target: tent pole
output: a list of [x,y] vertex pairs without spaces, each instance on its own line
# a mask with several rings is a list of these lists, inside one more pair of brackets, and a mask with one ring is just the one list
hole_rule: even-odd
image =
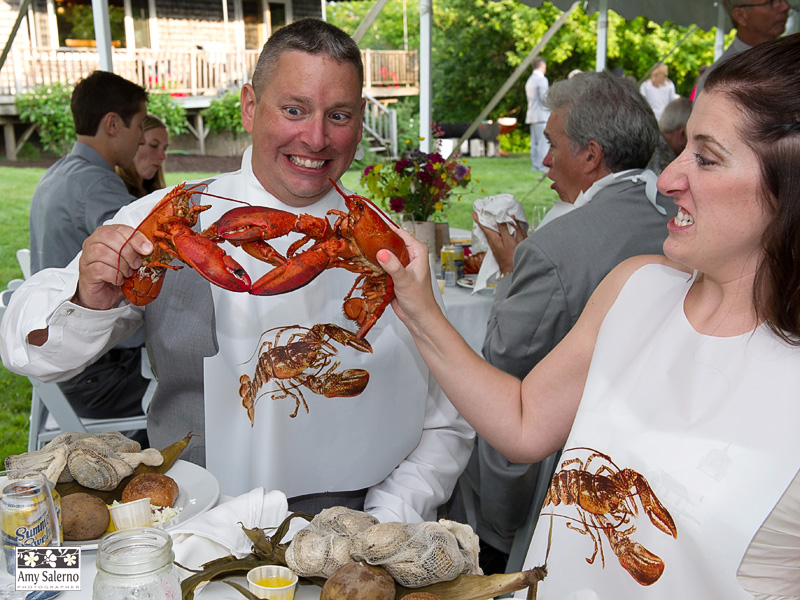
[[23,19],[26,15],[27,10],[31,3],[31,0],[23,0],[20,6],[18,14],[0,58],[0,68],[1,70],[9,53],[15,37]]
[[563,25],[570,15],[581,2],[577,1],[571,5],[569,9],[562,13],[559,17],[551,26],[541,39],[524,59],[502,86],[495,95],[454,146],[455,149],[459,149],[462,143],[467,140],[510,89],[519,78],[531,64],[536,57],[555,34]]
[[366,32],[375,20],[386,4],[388,0],[376,0],[376,1],[369,11],[362,22],[361,22],[352,36],[352,38],[358,45]]
[[420,150],[424,152],[430,152],[431,144],[432,92],[431,63],[431,48],[433,0],[420,0],[420,51],[419,55],[420,67],[420,113],[419,126]]
[[99,69],[106,71],[113,72],[111,43],[109,11],[107,0],[92,0],[93,18],[94,22],[96,45],[99,57]]
[[606,67],[607,47],[608,17],[608,0],[600,0],[598,8],[597,34],[596,55],[596,66],[595,70],[598,72],[604,71]]
[[724,40],[726,20],[726,12],[722,2],[719,2],[717,7],[718,9],[714,51],[714,61],[716,62],[722,54],[724,50]]

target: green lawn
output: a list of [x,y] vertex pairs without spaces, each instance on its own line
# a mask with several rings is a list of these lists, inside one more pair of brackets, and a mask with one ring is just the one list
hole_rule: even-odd
[[[452,202],[447,214],[447,220],[452,227],[470,229],[472,225],[472,202],[478,198],[501,193],[511,193],[522,203],[529,218],[534,206],[549,206],[556,197],[549,187],[549,180],[537,185],[537,179],[530,169],[530,162],[527,155],[510,157],[468,159],[467,164],[472,168],[473,186],[460,200]],[[0,166],[0,179],[3,183],[3,209],[0,213],[0,289],[4,289],[10,279],[22,277],[15,255],[16,249],[29,246],[28,221],[30,199],[44,169],[32,168],[24,169]],[[0,458],[26,451],[31,388],[27,379],[0,367]],[[208,173],[167,173],[167,184],[173,185],[186,180],[200,179],[213,175]],[[350,171],[342,178],[345,185],[356,192],[364,193],[359,183],[360,171]]]

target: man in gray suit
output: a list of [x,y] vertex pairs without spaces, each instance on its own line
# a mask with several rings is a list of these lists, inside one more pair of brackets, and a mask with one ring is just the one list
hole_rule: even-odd
[[[501,269],[482,353],[489,362],[514,376],[524,377],[572,328],[596,286],[615,265],[634,255],[660,252],[667,233],[666,223],[677,211],[671,200],[657,194],[654,173],[645,170],[660,134],[650,106],[630,83],[605,73],[584,73],[552,85],[547,100],[551,113],[545,132],[551,147],[544,161],[553,188],[569,210],[542,224],[527,239],[518,227],[514,236],[501,226],[500,232],[483,229]],[[512,464],[479,437],[462,482],[471,487],[478,512],[478,533],[482,542],[503,553],[508,553],[514,534],[528,516],[539,465]],[[485,410],[492,410],[490,397]]]
[[546,106],[545,101],[549,86],[548,81],[545,76],[546,68],[546,62],[540,57],[536,57],[533,61],[533,72],[526,82],[525,89],[528,102],[526,117],[526,123],[530,124],[530,137],[531,141],[530,150],[533,171],[545,171],[543,160],[548,150],[548,143],[544,133],[545,125],[549,116],[549,111]]

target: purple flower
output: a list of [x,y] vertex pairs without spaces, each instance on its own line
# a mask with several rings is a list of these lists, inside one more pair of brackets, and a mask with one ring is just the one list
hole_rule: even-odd
[[455,169],[454,176],[457,182],[461,181],[468,175],[470,171],[469,167],[462,164],[458,164]]
[[364,176],[366,176],[370,174],[373,171],[374,165],[370,165],[366,167],[364,171]]
[[429,155],[429,162],[432,163],[441,163],[445,162],[442,156],[437,152],[438,153],[433,153]]
[[389,205],[390,209],[395,212],[402,212],[405,207],[405,199],[398,197],[393,197],[390,201]]

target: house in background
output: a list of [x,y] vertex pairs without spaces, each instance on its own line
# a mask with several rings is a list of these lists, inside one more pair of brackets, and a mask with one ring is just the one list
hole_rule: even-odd
[[[112,42],[112,65],[114,72],[153,92],[167,92],[180,99],[193,117],[193,131],[202,153],[205,135],[200,112],[214,98],[249,81],[261,48],[273,31],[297,19],[308,17],[324,18],[324,0],[109,0],[109,17]],[[99,57],[95,44],[91,0],[0,0],[0,40],[9,40],[19,16],[19,26],[0,72],[0,122],[4,125],[6,157],[13,160],[19,148],[15,134],[19,124],[12,98],[36,87],[57,82],[72,85],[99,67]],[[386,143],[391,117],[376,99],[419,94],[419,70],[416,50],[363,50],[362,55],[365,66],[365,95],[371,104],[365,120],[366,136],[374,128],[380,144]]]

